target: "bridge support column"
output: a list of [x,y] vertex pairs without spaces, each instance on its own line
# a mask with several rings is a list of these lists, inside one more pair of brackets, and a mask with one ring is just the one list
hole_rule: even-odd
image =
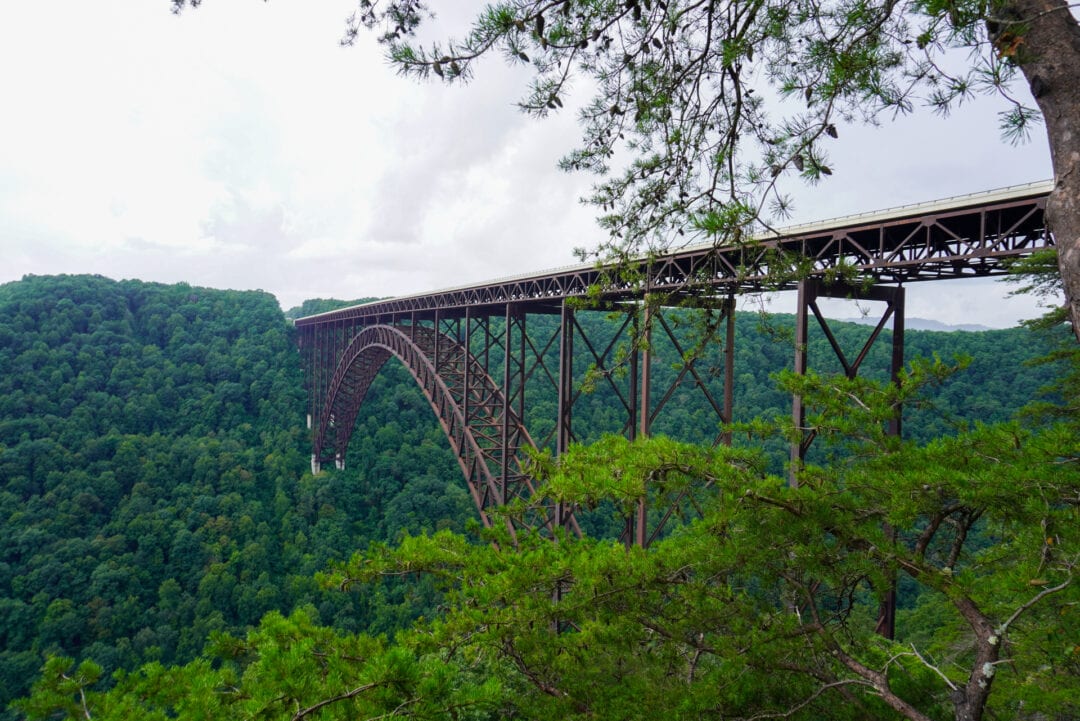
[[321,472],[321,464],[318,458],[317,454],[312,454],[311,459],[311,471],[313,475],[318,476]]
[[514,320],[510,304],[506,304],[504,308],[503,373],[502,385],[503,395],[503,406],[501,410],[500,444],[501,448],[501,454],[498,483],[499,487],[499,502],[505,504],[507,496],[507,489],[510,466],[509,450],[510,446],[510,414],[513,406],[512,383],[517,370],[515,366],[515,356],[513,352],[512,331]]
[[[730,424],[733,420],[734,353],[735,335],[735,315],[736,303],[734,294],[729,294],[727,301],[726,318],[726,328],[724,352],[724,382],[723,419],[725,423]],[[730,431],[724,431],[721,436],[721,442],[725,445],[730,446],[732,442],[732,435]]]
[[[723,343],[723,363],[724,393],[722,399],[716,398],[696,364],[706,349],[703,339],[695,339],[695,346],[686,348],[677,331],[679,327],[665,320],[662,309],[650,304],[646,299],[634,321],[635,352],[630,356],[630,385],[629,400],[630,422],[627,429],[627,438],[650,437],[653,425],[669,402],[678,403],[680,387],[694,386],[705,398],[722,425],[732,421],[733,403],[735,316],[735,300],[733,294],[723,299],[709,298],[699,302],[698,308],[717,315],[709,317],[704,340]],[[626,520],[621,540],[628,547],[634,545],[646,547],[661,535],[666,524],[684,501],[693,504],[683,493],[667,507],[650,507],[644,498]],[[660,347],[668,345],[681,361],[681,366],[675,378],[656,390],[661,391],[653,402],[652,356],[665,353]],[[731,433],[723,429],[713,438],[712,445],[731,444]]]
[[[807,278],[799,282],[796,319],[794,372],[800,375],[805,374],[808,368],[807,352],[810,314],[814,315],[848,378],[856,378],[863,362],[888,321],[893,319],[891,365],[891,380],[896,383],[904,365],[904,291],[903,287],[875,286],[868,289],[855,288],[844,285],[825,286],[818,278]],[[817,305],[818,298],[831,298],[875,301],[887,303],[884,312],[854,360],[848,360]],[[805,410],[801,396],[795,395],[793,399],[793,418],[796,428],[804,432],[802,439],[792,445],[790,479],[793,485],[797,484],[797,475],[816,434],[813,430],[805,428]],[[900,436],[902,423],[901,411],[898,407],[895,417],[889,423],[889,432]]]
[[525,413],[525,389],[528,375],[526,355],[528,346],[526,312],[517,305],[506,303],[503,313],[503,363],[501,423],[500,435],[501,457],[499,472],[499,492],[503,505],[513,498],[526,492],[524,478],[515,458],[517,451],[523,444],[532,445],[523,433],[521,423]]
[[[643,309],[643,320],[644,324],[640,356],[640,399],[638,404],[640,417],[638,429],[638,435],[643,438],[648,438],[651,434],[651,394],[652,336],[653,312],[647,297]],[[638,505],[633,532],[633,544],[643,548],[647,545],[648,509],[646,499],[642,498]]]
[[567,450],[572,438],[573,372],[573,352],[574,312],[564,299],[561,309],[560,318],[558,389],[558,411],[556,445],[556,454],[560,455]]
[[[556,430],[556,455],[562,455],[568,448],[572,439],[572,410],[574,397],[573,376],[573,350],[574,312],[565,299],[561,303],[560,319],[558,389],[558,416]],[[554,511],[554,526],[559,527],[563,526],[567,519],[567,511],[561,502],[557,502]]]
[[[807,349],[810,312],[816,317],[848,379],[856,377],[864,360],[887,322],[892,319],[890,378],[893,383],[897,383],[904,364],[904,287],[874,286],[867,290],[841,286],[826,287],[818,278],[808,278],[799,282],[796,324],[796,342],[795,373],[804,375],[808,368]],[[848,360],[817,305],[818,297],[866,300],[884,302],[887,306],[874,329],[854,360]],[[805,408],[799,395],[793,397],[793,421],[804,436],[792,445],[791,456],[790,483],[797,486],[799,472],[815,435],[814,431],[805,429]],[[894,577],[883,595],[875,632],[891,640],[895,636],[896,582]],[[898,407],[888,426],[888,433],[898,436],[902,435],[902,409]],[[895,531],[886,523],[884,530],[890,539],[895,540]]]

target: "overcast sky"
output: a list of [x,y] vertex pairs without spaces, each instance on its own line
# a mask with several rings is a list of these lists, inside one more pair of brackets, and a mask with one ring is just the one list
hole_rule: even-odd
[[[401,295],[571,264],[573,247],[594,245],[600,238],[591,209],[578,203],[593,178],[561,173],[555,163],[579,136],[572,112],[534,121],[515,110],[524,77],[492,58],[468,87],[445,88],[397,77],[369,36],[350,49],[337,44],[355,0],[207,0],[199,10],[172,16],[168,0],[38,0],[0,3],[0,283],[31,274],[80,273],[272,292],[286,310],[307,298]],[[1046,179],[1052,176],[1044,134],[1017,148],[1000,141],[993,102],[980,101],[943,120],[926,113],[878,128],[842,127],[831,154],[834,177],[818,187],[797,192],[796,222],[817,220]],[[909,289],[908,316],[1004,328],[1040,312],[1029,299],[1003,301],[1009,287],[995,281],[917,284]],[[463,17],[439,17],[454,33]]]

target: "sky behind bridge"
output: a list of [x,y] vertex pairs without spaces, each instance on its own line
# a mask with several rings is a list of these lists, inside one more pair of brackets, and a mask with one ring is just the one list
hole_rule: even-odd
[[[346,298],[408,294],[572,264],[574,247],[593,247],[602,237],[591,208],[577,202],[593,183],[592,175],[561,173],[555,164],[580,136],[571,111],[537,121],[518,112],[513,103],[524,93],[524,73],[491,58],[467,87],[448,88],[395,76],[369,34],[350,49],[337,45],[355,0],[206,0],[200,9],[172,16],[168,0],[38,0],[0,5],[0,283],[31,274],[80,273],[272,292],[286,309],[314,296]],[[1044,133],[1037,129],[1029,143],[1014,148],[999,138],[995,100],[979,99],[944,120],[925,111],[878,128],[838,125],[840,137],[831,150],[833,177],[811,189],[793,182],[795,224],[1046,179],[1052,176]],[[1040,312],[1031,298],[1003,300],[1011,287],[993,280],[913,284],[906,303],[909,316],[1003,328]],[[470,17],[459,2],[449,3],[437,25],[458,36]],[[779,299],[769,307],[786,311],[790,299]]]

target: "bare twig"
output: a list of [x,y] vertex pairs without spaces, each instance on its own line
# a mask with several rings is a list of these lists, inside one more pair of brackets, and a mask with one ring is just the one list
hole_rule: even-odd
[[999,636],[1003,636],[1007,631],[1010,625],[1017,620],[1020,616],[1047,596],[1060,591],[1069,586],[1072,580],[1071,574],[1065,581],[1056,586],[1045,588],[1028,601],[1021,606],[1005,621],[997,629]]
[[930,663],[921,655],[912,643],[911,647],[914,654],[925,666],[939,675],[951,690],[956,691],[958,687],[937,667]]
[[373,682],[356,688],[350,691],[328,699],[319,702],[307,708],[300,710],[292,717],[292,721],[299,721],[310,714],[322,708],[337,702],[353,698],[369,690],[385,684],[385,682]]

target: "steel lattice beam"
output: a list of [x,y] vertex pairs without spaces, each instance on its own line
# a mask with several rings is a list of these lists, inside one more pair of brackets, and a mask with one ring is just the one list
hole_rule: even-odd
[[[1004,274],[1005,262],[1054,245],[1042,217],[1049,186],[1035,186],[799,227],[729,246],[697,246],[635,263],[630,274],[584,265],[365,304],[296,320],[313,437],[313,473],[332,458],[340,468],[365,394],[387,358],[399,357],[418,383],[446,433],[484,523],[490,524],[490,510],[515,498],[529,498],[535,489],[521,469],[521,449],[535,444],[526,429],[526,388],[542,384],[559,398],[550,436],[538,444],[561,453],[575,440],[573,410],[581,391],[574,376],[574,354],[585,355],[604,377],[626,417],[623,431],[628,437],[645,436],[681,383],[703,392],[721,424],[732,419],[734,293],[776,287],[779,268],[798,256],[804,269],[803,277],[779,282],[779,289],[800,289],[795,371],[806,371],[805,347],[810,314],[816,316],[847,374],[854,375],[889,317],[893,320],[893,374],[902,364],[903,306],[902,283]],[[723,400],[713,396],[689,358],[668,388],[653,388],[651,353],[636,348],[627,361],[630,372],[623,388],[607,372],[620,336],[628,333],[636,340],[660,332],[682,357],[684,348],[651,299],[659,297],[667,304],[719,306],[726,324]],[[837,275],[870,287],[869,297],[885,300],[889,306],[866,346],[851,360],[841,350],[816,306],[816,296],[833,294],[821,281]],[[643,502],[626,524],[625,541],[647,546],[681,506],[694,507],[694,497],[675,498],[667,507],[650,509]],[[599,308],[629,311],[615,338],[590,339],[571,301],[588,296],[595,302],[595,289],[600,288]],[[571,509],[551,508],[541,514],[540,525],[576,527]],[[550,336],[538,337],[526,319],[531,315],[558,316],[559,322]],[[813,434],[793,450],[792,466],[799,467]],[[803,425],[801,401],[794,399],[795,424]]]
[[[1035,184],[1012,191],[966,197],[945,205],[921,206],[791,228],[772,234],[762,234],[745,243],[725,246],[696,246],[638,262],[633,280],[617,280],[607,269],[583,265],[463,287],[375,302],[296,320],[297,327],[325,323],[333,319],[386,319],[405,313],[462,313],[465,308],[502,307],[508,303],[538,308],[545,305],[556,309],[565,298],[588,296],[590,288],[601,287],[607,300],[639,300],[645,292],[669,292],[694,296],[709,292],[758,291],[763,283],[775,281],[777,253],[808,259],[811,275],[826,275],[843,266],[873,283],[901,283],[1004,274],[1006,261],[1054,245],[1042,216],[1050,186]],[[794,290],[798,280],[792,279],[781,287]]]

